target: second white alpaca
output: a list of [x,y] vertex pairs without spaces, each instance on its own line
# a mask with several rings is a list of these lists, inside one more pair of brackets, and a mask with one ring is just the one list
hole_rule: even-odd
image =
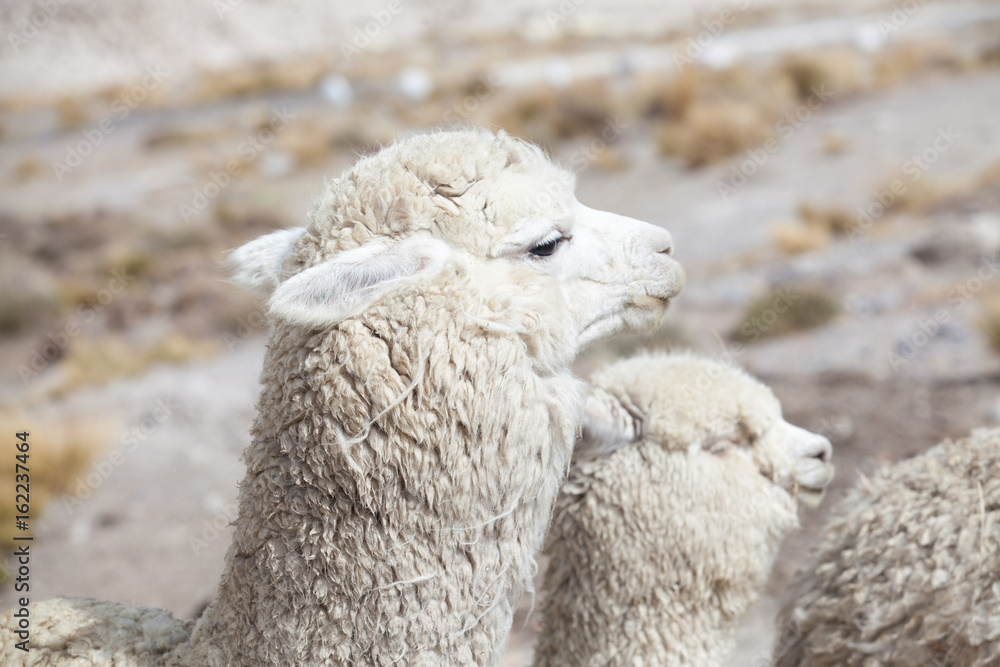
[[645,355],[619,362],[596,375],[587,398],[583,440],[576,450],[570,477],[560,493],[548,539],[550,562],[544,585],[547,592],[535,665],[721,665],[730,663],[738,622],[766,581],[782,538],[798,527],[797,501],[818,504],[833,473],[829,440],[783,421],[780,403],[766,386],[739,370],[689,355]]

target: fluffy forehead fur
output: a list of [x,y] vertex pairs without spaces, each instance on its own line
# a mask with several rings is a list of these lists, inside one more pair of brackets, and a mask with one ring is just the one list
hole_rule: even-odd
[[571,217],[575,180],[572,174],[554,165],[537,147],[502,132],[496,134],[482,129],[456,132],[438,132],[410,137],[359,161],[341,177],[332,181],[313,208],[309,225],[285,269],[285,276],[329,259],[341,251],[357,248],[373,237],[402,238],[423,230],[481,257],[502,256],[505,242],[519,222],[542,216],[557,221]]
[[666,449],[682,451],[692,446],[704,446],[714,440],[728,439],[745,444],[752,444],[783,419],[780,403],[769,388],[739,369],[716,361],[685,354],[671,356],[643,355],[617,363],[596,374],[591,381],[596,392],[606,392],[623,406],[629,417],[637,421],[636,429],[645,441],[656,442]]

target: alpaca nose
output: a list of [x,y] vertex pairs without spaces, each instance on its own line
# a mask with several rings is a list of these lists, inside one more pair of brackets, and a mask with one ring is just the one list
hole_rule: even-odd
[[804,459],[816,459],[824,464],[830,463],[832,456],[832,446],[828,438],[785,422],[785,427],[793,445],[795,456]]

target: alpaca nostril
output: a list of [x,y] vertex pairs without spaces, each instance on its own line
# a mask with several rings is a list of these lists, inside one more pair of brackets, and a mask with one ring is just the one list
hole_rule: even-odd
[[832,447],[828,439],[823,438],[818,447],[817,451],[813,454],[813,458],[817,458],[824,463],[829,463],[832,456]]
[[653,251],[654,254],[664,254],[669,257],[673,257],[674,251],[674,244],[672,235],[666,229],[660,228],[655,228],[652,234],[646,238],[646,242],[649,244],[648,249]]

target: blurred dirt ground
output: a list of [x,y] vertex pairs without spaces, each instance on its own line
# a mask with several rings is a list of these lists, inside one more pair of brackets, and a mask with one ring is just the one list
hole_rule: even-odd
[[[662,225],[672,232],[689,281],[660,331],[648,338],[620,338],[583,353],[580,374],[643,347],[689,347],[743,364],[774,387],[791,421],[831,437],[838,473],[828,498],[783,548],[765,593],[741,631],[736,665],[766,665],[781,590],[802,561],[826,514],[858,475],[1000,419],[1000,2],[768,1],[482,3],[277,1],[24,3],[0,3],[0,174],[0,425],[33,431],[38,477],[32,568],[33,596],[85,595],[159,607],[190,617],[215,593],[256,396],[266,325],[257,299],[228,285],[218,265],[227,250],[267,231],[301,223],[317,191],[359,156],[413,130],[469,123],[498,127],[538,142],[579,175],[580,201]],[[528,665],[537,621],[526,598],[519,612],[506,665]],[[11,496],[5,464],[0,462],[0,498]],[[0,609],[12,606],[10,583],[0,583]],[[0,506],[0,523],[14,517]]]

